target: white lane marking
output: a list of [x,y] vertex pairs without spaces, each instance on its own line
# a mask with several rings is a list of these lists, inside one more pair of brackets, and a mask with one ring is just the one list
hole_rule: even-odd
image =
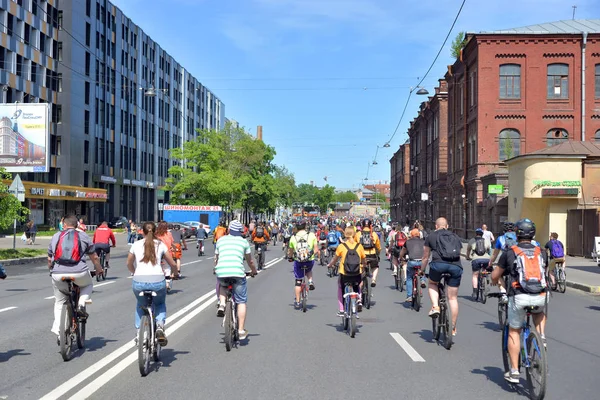
[[11,306],[13,307],[8,307],[1,309],[0,308],[0,313],[6,311],[7,311],[18,308],[15,306]]
[[[113,367],[86,386],[70,398],[74,400],[86,399],[128,367],[131,364],[137,360],[138,356],[137,352],[133,352]],[[216,302],[216,297],[214,297],[207,301],[190,313],[181,319],[171,327],[168,330],[168,334],[171,335],[181,327],[187,323],[202,311]]]
[[208,257],[207,259],[213,259],[214,257],[213,255],[212,257]]
[[202,262],[202,259],[198,260],[196,260],[194,261],[181,264],[181,266],[189,265],[192,264]]
[[[133,340],[131,340],[96,363],[81,372],[41,398],[40,400],[48,400],[60,398],[62,396],[73,389],[105,367],[120,357],[129,350],[135,346]],[[166,319],[166,325],[172,322],[180,316],[202,302],[207,298],[214,295],[213,299],[216,300],[215,291],[214,289],[194,301],[187,306],[172,315]]]
[[53,299],[56,297],[54,296],[51,296],[43,298],[46,300]]
[[400,346],[414,362],[425,362],[425,360],[407,341],[398,333],[389,333],[392,337]]
[[110,282],[105,282],[98,284],[94,284],[93,287],[95,288],[115,283],[115,281],[108,281]]
[[279,257],[281,258],[275,259],[267,263],[263,269],[267,269],[271,267],[279,262],[283,259],[283,257]]

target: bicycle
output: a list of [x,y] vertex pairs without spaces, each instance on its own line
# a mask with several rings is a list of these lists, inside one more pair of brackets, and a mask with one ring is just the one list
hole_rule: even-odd
[[505,293],[497,292],[496,293],[492,293],[488,294],[488,297],[494,298],[498,298],[498,318],[500,329],[502,329],[506,323],[507,322],[508,308],[508,304],[502,302],[502,298]]
[[304,274],[301,285],[300,297],[301,307],[304,314],[307,310],[307,301],[309,289],[308,278],[307,280],[306,274],[308,267],[304,266],[302,268]]
[[404,273],[405,275],[405,269],[403,265],[399,260],[399,265],[398,265],[396,274],[394,278],[395,278],[395,284],[396,290],[398,290],[403,293],[405,282],[406,284]]
[[[235,301],[233,294],[233,285],[235,282],[236,278],[225,278],[224,283],[228,286],[224,286],[226,289],[226,299],[225,314],[223,318],[222,325],[224,329],[224,338],[226,350],[228,353],[239,340],[239,328],[237,314],[237,304]],[[250,273],[246,271],[246,276],[250,276]]]
[[439,340],[442,333],[444,334],[443,344],[446,349],[450,350],[453,343],[452,335],[453,327],[452,318],[445,291],[445,280],[451,276],[449,273],[443,273],[439,283],[438,282],[440,315],[436,318],[432,318],[432,328],[435,342]]
[[372,288],[371,287],[372,276],[371,271],[370,261],[367,259],[366,267],[363,273],[362,282],[363,282],[362,295],[362,304],[368,309],[370,309],[371,305]]
[[486,304],[489,293],[489,288],[491,284],[490,279],[490,273],[487,269],[487,267],[484,267],[479,270],[477,285],[477,300],[481,300],[482,304]]
[[[339,263],[338,261],[333,267],[329,268],[328,269],[328,276],[331,277],[338,275]],[[332,260],[335,256],[336,249],[329,247],[327,250],[327,255],[328,253],[326,265],[328,265],[330,260]]]
[[255,253],[255,257],[257,261],[257,268],[258,270],[262,270],[264,265],[264,260],[265,256],[264,251],[265,251],[264,246],[263,244],[259,244],[257,251]]
[[319,262],[321,266],[326,265],[328,264],[327,255],[327,248],[322,245],[321,244],[320,249]]
[[[561,293],[566,293],[566,274],[564,266],[564,262],[556,262],[555,267],[553,271],[551,271],[547,268],[546,280],[553,291],[558,291]],[[551,275],[553,275],[555,284],[551,285]]]
[[102,280],[106,280],[107,272],[108,268],[107,263],[105,260],[106,256],[106,253],[104,249],[101,249],[100,252],[100,258],[99,256],[100,262],[101,267],[102,265],[103,273],[101,274],[96,274],[96,281],[99,282],[102,278]]
[[[518,363],[518,368],[525,367],[527,380],[530,392],[530,398],[536,400],[540,400],[544,398],[546,390],[547,372],[547,365],[546,350],[540,335],[536,329],[531,329],[530,321],[532,312],[538,310],[539,306],[526,306],[527,317],[522,329],[520,342],[521,348]],[[510,371],[510,358],[508,352],[509,328],[508,321],[503,325],[502,344],[502,352],[505,371]],[[540,387],[536,389],[534,383],[539,383]],[[535,376],[538,371],[540,376]]]
[[[59,343],[61,356],[65,362],[69,361],[71,357],[73,342],[75,339],[78,349],[83,349],[85,341],[86,326],[87,318],[78,314],[77,310],[80,294],[80,287],[74,283],[74,278],[67,277],[63,277],[61,281],[68,282],[69,300],[63,305],[61,313],[61,319],[59,329]],[[90,299],[87,303],[91,303]]]
[[204,239],[197,239],[197,246],[196,246],[198,250],[198,255],[199,257],[204,255],[204,243],[203,245]]
[[141,376],[145,376],[149,374],[150,360],[150,354],[152,356],[153,361],[158,362],[160,358],[161,345],[160,345],[156,336],[157,323],[156,325],[153,303],[153,298],[158,294],[153,291],[140,291],[138,296],[146,298],[146,305],[142,309],[144,314],[141,318],[137,341],[138,351],[138,365]]
[[[417,312],[419,312],[422,305],[423,289],[422,291],[419,272],[420,274],[421,265],[413,266],[414,272],[412,282],[413,286],[412,295],[412,301],[411,305],[413,309]],[[412,261],[417,261],[416,259]]]
[[359,295],[357,292],[354,292],[353,283],[346,282],[345,286],[343,298],[344,298],[344,316],[342,316],[342,324],[344,329],[349,334],[351,338],[354,338],[357,328],[356,326],[357,324],[356,320],[358,319],[357,302]]

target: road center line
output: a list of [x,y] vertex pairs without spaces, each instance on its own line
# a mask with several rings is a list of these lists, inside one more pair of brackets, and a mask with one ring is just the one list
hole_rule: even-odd
[[8,307],[1,309],[0,308],[0,313],[6,311],[7,311],[18,308],[15,306],[11,306],[13,307]]
[[110,282],[105,282],[98,284],[94,284],[93,287],[95,288],[100,287],[106,285],[115,283],[115,281],[108,281]]
[[425,362],[425,360],[407,341],[398,333],[389,333],[392,337],[400,346],[414,362]]
[[202,262],[202,259],[198,259],[200,260],[196,260],[194,261],[181,264],[181,266],[189,265],[192,264]]
[[53,299],[56,297],[54,296],[51,296],[43,298],[46,300]]

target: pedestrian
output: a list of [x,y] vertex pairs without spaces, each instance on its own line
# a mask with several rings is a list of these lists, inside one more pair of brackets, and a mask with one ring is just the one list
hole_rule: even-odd
[[[495,238],[492,232],[488,230],[488,228],[486,224],[483,224],[482,226],[483,234],[483,238],[488,240],[490,244],[491,245],[493,245]],[[488,255],[491,255],[492,249],[490,246],[490,249],[488,253]]]
[[86,224],[85,226],[84,219],[82,218],[80,218],[78,224],[77,229],[83,232],[85,232],[87,229]]
[[131,244],[132,226],[133,222],[131,219],[126,223],[125,227],[127,234],[127,243],[130,244]]
[[30,219],[25,225],[26,244],[28,245],[32,245],[31,232],[32,222]]

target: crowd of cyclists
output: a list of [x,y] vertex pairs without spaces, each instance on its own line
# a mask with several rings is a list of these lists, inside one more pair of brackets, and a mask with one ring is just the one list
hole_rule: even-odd
[[[226,223],[223,219],[213,232],[218,303],[217,316],[224,316],[224,282],[234,279],[233,294],[238,308],[240,341],[246,338],[245,322],[247,297],[245,261],[249,266],[252,277],[264,267],[264,254],[272,240],[274,248],[281,243],[285,258],[293,263],[294,281],[294,307],[300,307],[300,286],[306,274],[310,290],[315,290],[313,268],[317,260],[327,267],[329,275],[339,274],[337,287],[338,315],[344,315],[342,292],[346,284],[351,283],[360,295],[364,288],[364,275],[370,272],[370,287],[375,288],[380,274],[381,256],[388,258],[394,277],[401,273],[405,278],[408,302],[412,301],[413,278],[417,273],[421,288],[427,289],[432,305],[428,316],[436,319],[440,315],[438,285],[443,276],[446,280],[448,301],[452,318],[453,336],[457,335],[458,305],[458,292],[463,272],[461,256],[471,262],[473,299],[478,297],[479,274],[491,274],[492,284],[497,285],[508,310],[510,369],[506,371],[505,379],[513,384],[519,382],[518,362],[521,331],[527,306],[532,310],[535,326],[546,347],[545,328],[549,289],[556,283],[549,273],[559,261],[564,264],[564,246],[553,232],[543,249],[535,239],[536,225],[529,219],[503,223],[503,233],[496,239],[484,224],[464,248],[461,239],[449,229],[445,218],[438,218],[432,231],[426,230],[418,220],[411,226],[385,222],[380,219],[336,218],[309,219],[253,222],[243,224],[237,220]],[[187,245],[178,225],[162,221],[157,224],[148,221],[142,225],[142,239],[132,242],[126,264],[132,275],[132,289],[136,298],[135,328],[139,329],[143,297],[137,296],[141,290],[155,291],[154,305],[156,309],[157,337],[161,345],[168,344],[165,331],[167,280],[181,278],[181,256]],[[54,235],[48,249],[48,260],[55,296],[55,318],[51,331],[57,335],[61,309],[68,297],[62,276],[72,277],[81,290],[78,313],[87,318],[85,306],[92,292],[92,279],[86,263],[86,255],[91,259],[96,273],[100,273],[98,252],[105,251],[107,265],[110,248],[116,245],[115,236],[105,223],[101,224],[91,239],[73,215],[63,218],[63,230]],[[202,246],[207,235],[203,233],[197,236],[198,246]],[[252,246],[258,255],[256,265],[252,256]],[[363,311],[359,296],[358,311]]]

